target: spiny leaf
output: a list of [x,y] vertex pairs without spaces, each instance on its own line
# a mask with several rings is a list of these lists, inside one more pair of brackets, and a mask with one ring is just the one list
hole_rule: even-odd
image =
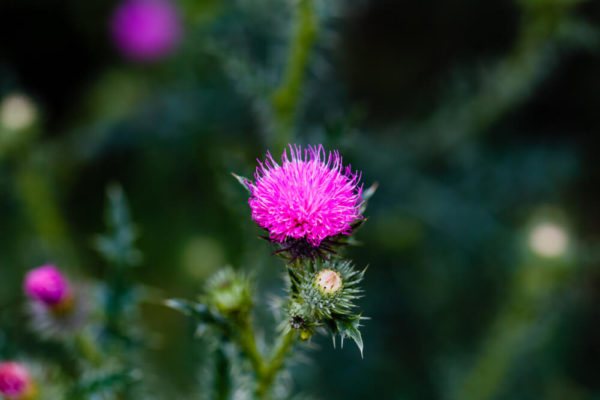
[[338,319],[335,321],[341,338],[341,345],[343,348],[344,339],[347,337],[351,338],[356,344],[361,354],[361,359],[363,356],[363,343],[361,334],[359,329],[360,325],[361,316],[357,316],[349,319]]
[[204,304],[181,299],[169,299],[164,301],[164,305],[175,310],[179,311],[188,316],[195,318],[199,324],[198,329],[202,331],[202,324],[206,324],[206,323],[222,327],[226,327],[226,322],[221,316],[214,313]]
[[91,394],[102,393],[108,391],[113,391],[132,384],[141,379],[139,371],[122,371],[108,374],[102,374],[94,378],[81,381],[72,389],[72,397],[79,399],[87,399]]
[[203,319],[209,319],[213,317],[211,312],[209,310],[204,304],[192,302],[187,300],[181,299],[169,299],[164,302],[166,306],[179,311],[189,316],[194,316]]
[[132,266],[139,264],[142,258],[141,253],[134,244],[138,236],[137,231],[131,219],[130,213],[125,194],[119,185],[113,184],[108,187],[107,192],[107,203],[105,217],[107,232],[103,235],[98,235],[95,241],[95,246],[99,253],[107,260],[119,266],[127,265]]

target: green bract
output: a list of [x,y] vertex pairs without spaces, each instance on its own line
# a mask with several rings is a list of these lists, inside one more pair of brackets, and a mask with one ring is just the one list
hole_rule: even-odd
[[[333,336],[339,333],[344,338],[343,332],[349,321],[357,321],[361,319],[360,314],[355,313],[356,306],[354,302],[362,296],[362,291],[358,286],[364,276],[365,270],[357,270],[349,260],[328,260],[323,262],[306,262],[301,268],[293,267],[289,268],[292,284],[290,290],[291,300],[287,310],[291,329],[301,330],[303,338],[308,338],[313,334],[315,329],[323,326],[327,327]],[[332,271],[338,274],[341,280],[341,287],[336,291],[331,293],[322,289],[318,281],[319,275],[324,271]],[[351,336],[362,351],[362,342],[359,334]]]

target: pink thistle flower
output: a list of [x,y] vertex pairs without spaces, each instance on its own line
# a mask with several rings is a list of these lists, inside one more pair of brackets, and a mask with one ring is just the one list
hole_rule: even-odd
[[21,364],[14,362],[0,362],[0,395],[9,400],[26,400],[34,398],[35,394],[35,388],[31,377],[27,369]]
[[55,308],[61,308],[71,302],[72,298],[72,292],[70,284],[60,271],[54,265],[48,264],[34,269],[28,272],[25,278],[24,285],[25,294],[32,299],[43,304],[48,307]]
[[343,167],[341,155],[336,151],[326,153],[322,145],[310,146],[303,150],[299,145],[289,145],[291,158],[285,150],[281,158],[282,164],[278,164],[268,151],[265,163],[260,161],[255,174],[255,183],[247,182],[251,195],[249,201],[253,220],[269,231],[269,237],[273,241],[282,243],[289,239],[304,240],[310,245],[316,247],[325,239],[342,234],[347,235],[351,233],[351,224],[362,218],[360,210],[362,203],[362,185],[359,185],[361,174],[357,171],[353,173],[350,166]]
[[145,62],[153,61],[163,58],[173,51],[180,41],[182,34],[181,21],[176,7],[169,0],[126,0],[116,8],[111,21],[111,33],[115,44],[124,56],[134,61]]

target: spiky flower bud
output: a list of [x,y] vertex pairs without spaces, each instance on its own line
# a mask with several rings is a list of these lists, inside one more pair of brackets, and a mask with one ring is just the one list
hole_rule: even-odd
[[251,286],[248,278],[228,267],[219,271],[208,280],[206,288],[208,299],[208,303],[212,305],[225,315],[230,315],[245,312],[250,309],[252,303],[251,298]]
[[0,395],[9,400],[33,400],[36,396],[35,386],[31,377],[27,369],[19,363],[7,361],[8,362],[0,362]]
[[61,311],[70,308],[73,300],[73,295],[70,283],[58,269],[54,265],[48,264],[34,269],[28,272],[25,278],[24,285],[24,290],[27,296],[33,300],[37,301],[54,310]]
[[342,286],[342,280],[340,276],[339,272],[328,269],[324,269],[319,272],[316,277],[315,282],[321,293],[330,295],[334,294],[340,290]]
[[292,270],[294,285],[297,289],[292,294],[292,301],[288,307],[290,327],[304,332],[303,336],[309,337],[314,332],[314,328],[324,325],[330,325],[339,319],[346,319],[354,316],[353,311],[355,307],[354,301],[360,297],[361,291],[358,286],[363,277],[364,271],[356,271],[349,261],[328,261],[321,265],[317,265],[317,271],[311,272],[304,270]]

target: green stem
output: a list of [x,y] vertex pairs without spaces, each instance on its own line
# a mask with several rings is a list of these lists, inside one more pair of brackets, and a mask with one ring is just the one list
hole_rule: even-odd
[[287,354],[292,347],[297,337],[296,331],[292,330],[282,333],[279,337],[271,352],[270,358],[266,361],[258,350],[256,338],[252,329],[249,318],[246,316],[239,319],[236,323],[238,334],[237,338],[239,346],[250,362],[256,376],[257,386],[255,394],[258,399],[262,399],[266,397],[278,373],[283,366]]
[[225,400],[229,398],[230,391],[229,370],[228,360],[221,346],[219,346],[216,351],[215,368],[216,372],[215,381],[215,395],[218,400]]
[[284,147],[292,138],[291,130],[297,113],[298,104],[304,79],[309,62],[311,49],[316,39],[318,30],[318,19],[314,5],[314,0],[298,0],[296,14],[296,29],[291,40],[287,58],[286,67],[281,83],[273,92],[271,100],[274,112],[276,136],[275,145],[278,149]]
[[28,157],[22,160],[16,175],[17,192],[24,206],[25,211],[42,243],[46,252],[58,261],[73,264],[75,259],[71,244],[68,238],[66,223],[45,175],[43,171],[44,166],[38,165]]
[[78,334],[75,338],[75,344],[79,353],[88,361],[95,366],[100,366],[102,362],[102,354],[96,345],[94,341],[90,336],[89,332],[84,331]]
[[249,320],[249,316],[245,316],[237,322],[238,332],[239,332],[238,339],[238,343],[244,353],[250,362],[254,371],[259,380],[264,368],[264,360],[258,349],[255,336]]
[[256,391],[256,397],[260,399],[265,398],[277,375],[283,366],[288,352],[293,346],[297,338],[296,330],[289,330],[288,332],[282,333],[273,349],[273,351],[269,361],[264,367],[258,381],[258,385]]

